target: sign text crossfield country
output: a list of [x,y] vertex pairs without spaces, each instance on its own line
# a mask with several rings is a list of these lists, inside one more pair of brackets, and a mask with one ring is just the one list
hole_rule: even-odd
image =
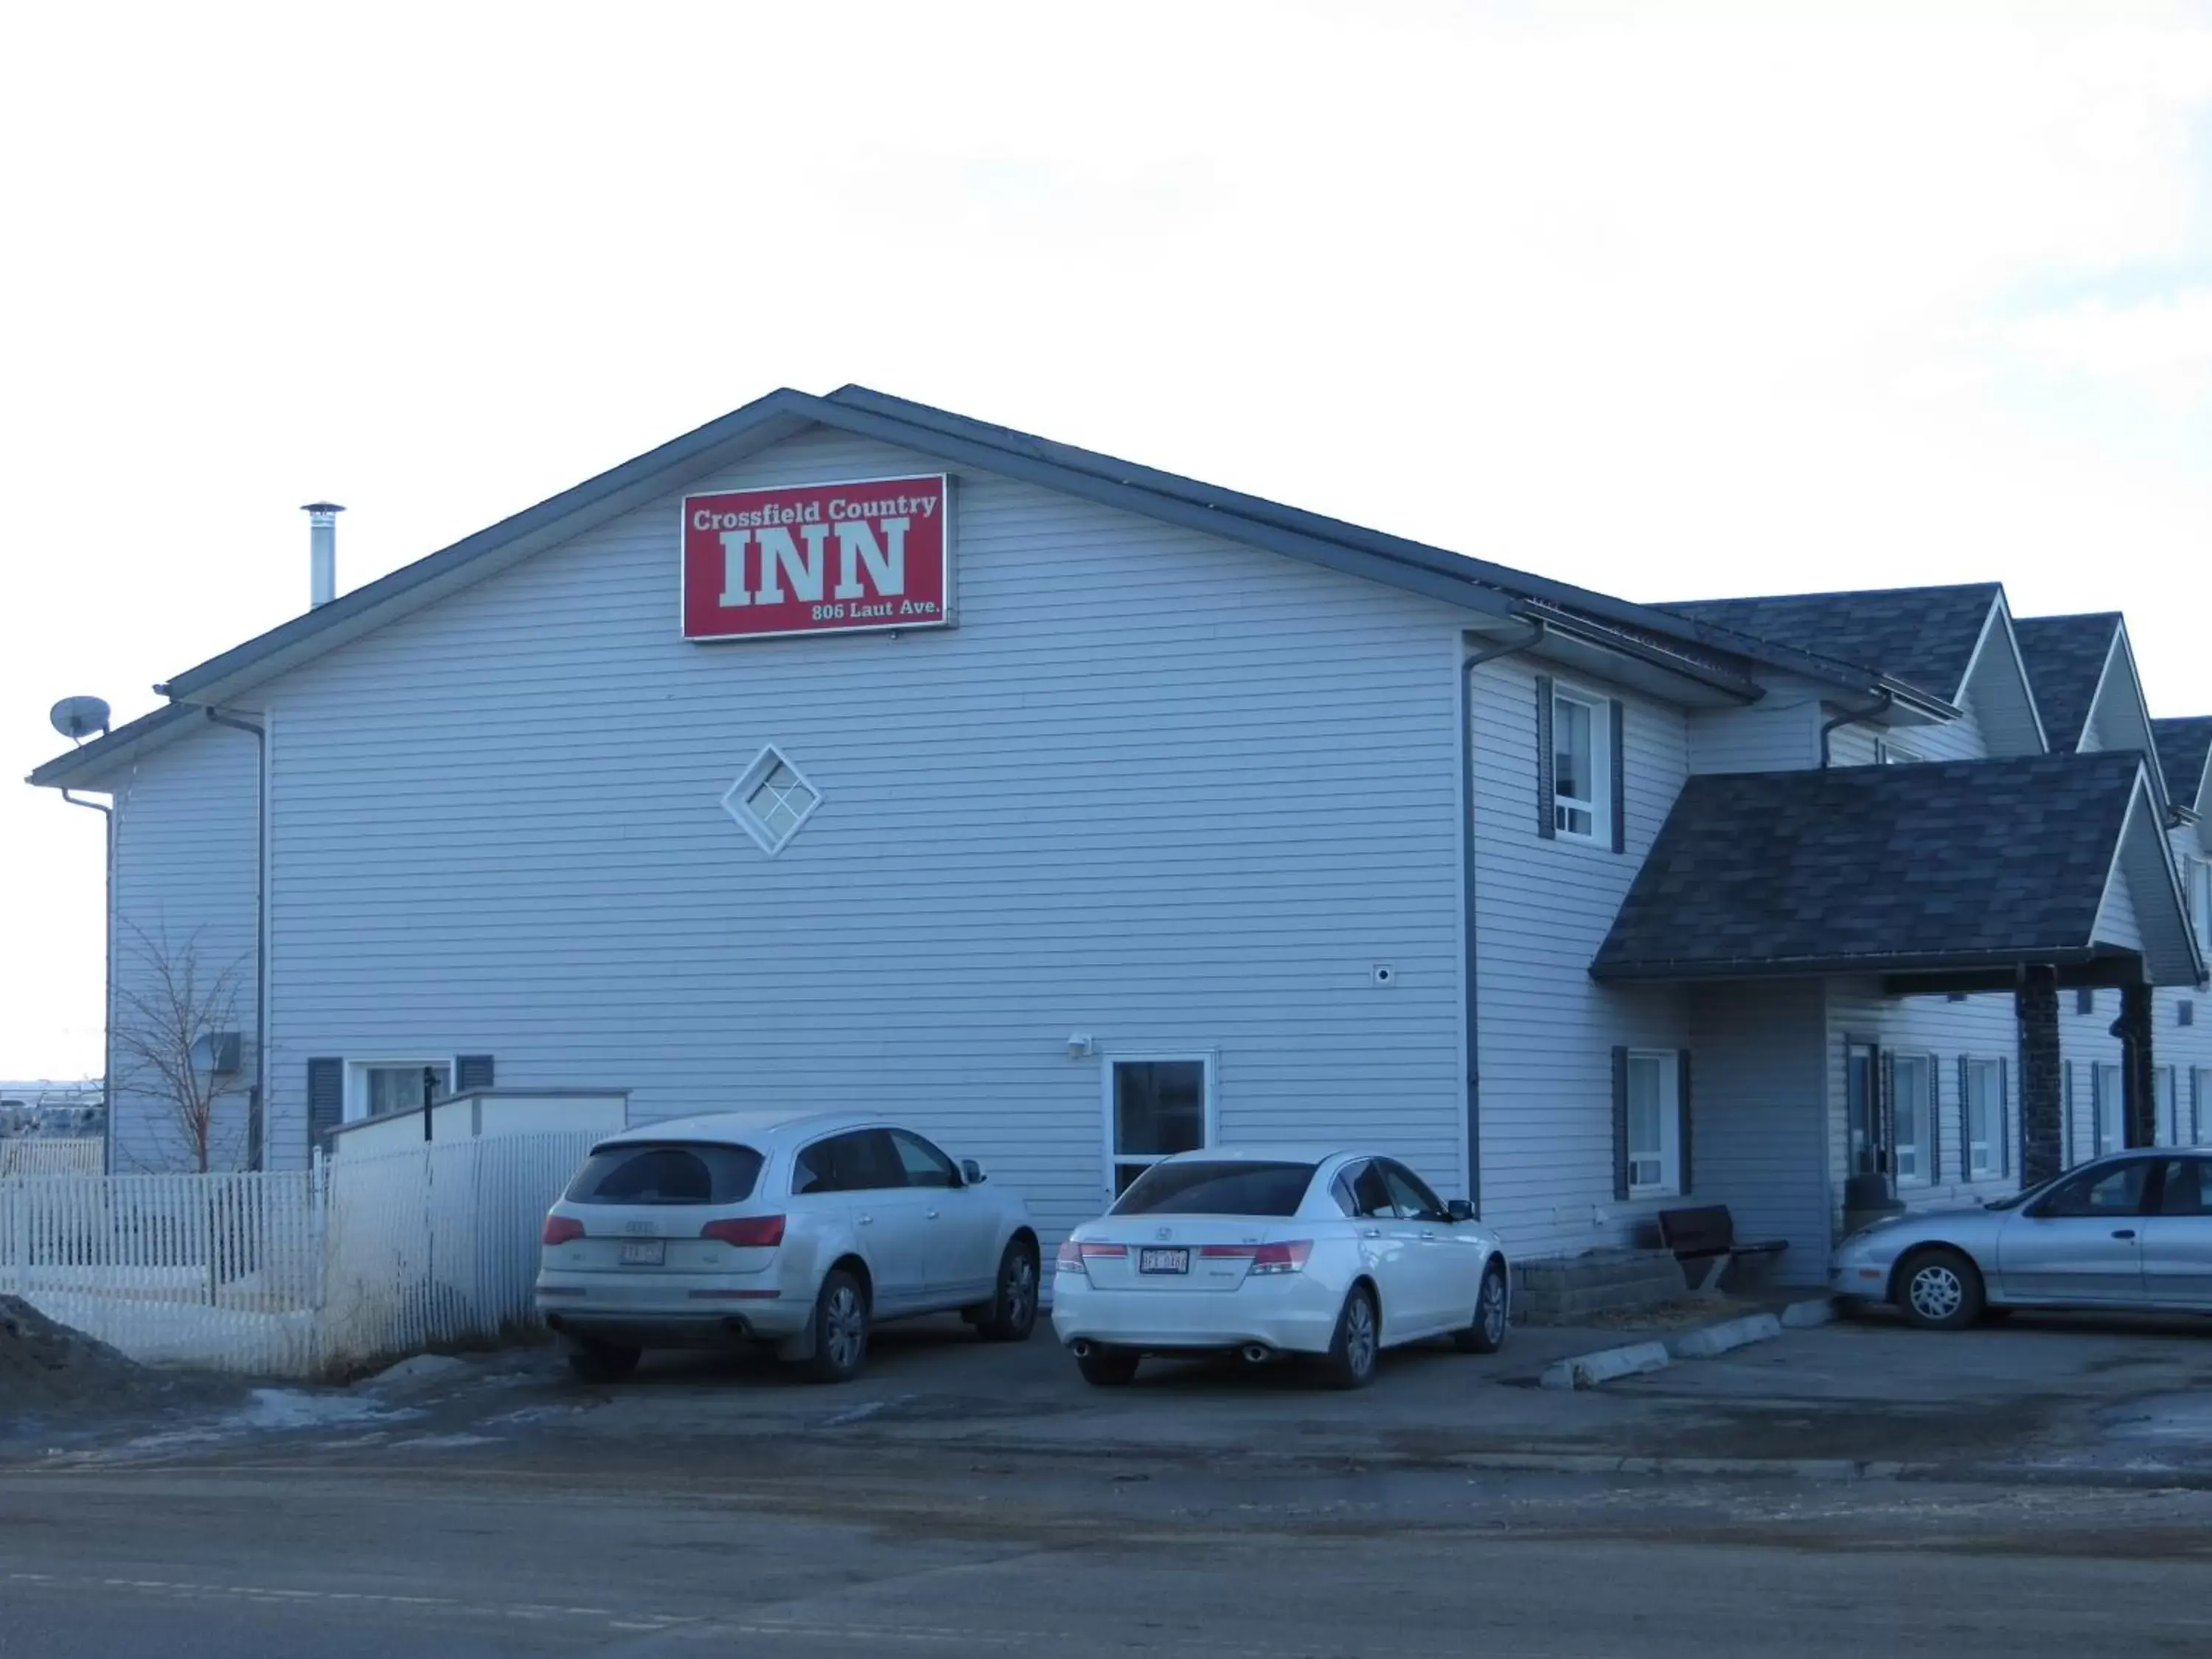
[[683,501],[682,560],[684,634],[690,640],[731,639],[944,627],[952,620],[952,545],[950,479],[941,474],[692,495]]

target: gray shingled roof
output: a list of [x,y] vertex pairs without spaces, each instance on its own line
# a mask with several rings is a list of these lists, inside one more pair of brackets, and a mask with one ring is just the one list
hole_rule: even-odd
[[2014,619],[2015,633],[2051,746],[2055,752],[2069,752],[2077,747],[2116,633],[2123,619],[2118,612]]
[[2172,799],[2179,806],[2193,807],[2212,749],[2212,715],[2153,720],[2153,731],[2160,764]]
[[2133,753],[2112,753],[1692,777],[1680,796],[1589,971],[1598,980],[1729,978],[1788,972],[1874,972],[2076,959],[2086,956],[2142,763]]
[[1696,620],[1894,678],[1947,700],[1956,698],[2001,586],[1994,582],[1956,586],[1671,602],[1659,608]]

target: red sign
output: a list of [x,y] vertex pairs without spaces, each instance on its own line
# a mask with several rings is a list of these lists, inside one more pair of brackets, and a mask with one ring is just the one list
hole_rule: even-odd
[[942,475],[831,483],[688,496],[683,501],[683,615],[686,639],[755,638],[945,626],[951,619],[952,584],[949,479]]

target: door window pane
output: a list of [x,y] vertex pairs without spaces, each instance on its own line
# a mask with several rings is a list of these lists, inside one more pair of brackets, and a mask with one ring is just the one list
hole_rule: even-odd
[[2184,1158],[2167,1161],[2159,1213],[2172,1216],[2212,1216],[2212,1180],[2208,1180],[2207,1161],[2200,1158]]
[[2098,1217],[2139,1214],[2150,1160],[2137,1158],[2108,1169],[2089,1172],[2055,1188],[2041,1206],[2040,1214],[2051,1217]]
[[903,1170],[887,1131],[868,1130],[834,1136],[805,1148],[795,1161],[793,1181],[793,1195],[896,1188],[906,1185]]
[[1448,1219],[1447,1212],[1431,1191],[1408,1170],[1394,1161],[1384,1161],[1381,1165],[1384,1179],[1402,1217],[1417,1220],[1439,1222]]
[[1930,1179],[1935,1115],[1933,1099],[1934,1060],[1925,1055],[1899,1055],[1894,1060],[1893,1105],[1895,1174],[1899,1185],[1923,1184]]
[[890,1135],[904,1174],[906,1186],[919,1188],[950,1188],[959,1185],[954,1165],[949,1157],[920,1137],[902,1130],[891,1130]]
[[1394,1199],[1381,1173],[1372,1162],[1360,1165],[1352,1180],[1353,1191],[1358,1202],[1357,1215],[1362,1218],[1396,1218],[1397,1213]]

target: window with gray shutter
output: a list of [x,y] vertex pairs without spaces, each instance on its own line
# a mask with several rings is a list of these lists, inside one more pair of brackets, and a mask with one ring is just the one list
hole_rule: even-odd
[[343,1115],[344,1063],[342,1058],[311,1058],[307,1062],[307,1133],[310,1153],[318,1151],[328,1152],[331,1133],[342,1123]]

